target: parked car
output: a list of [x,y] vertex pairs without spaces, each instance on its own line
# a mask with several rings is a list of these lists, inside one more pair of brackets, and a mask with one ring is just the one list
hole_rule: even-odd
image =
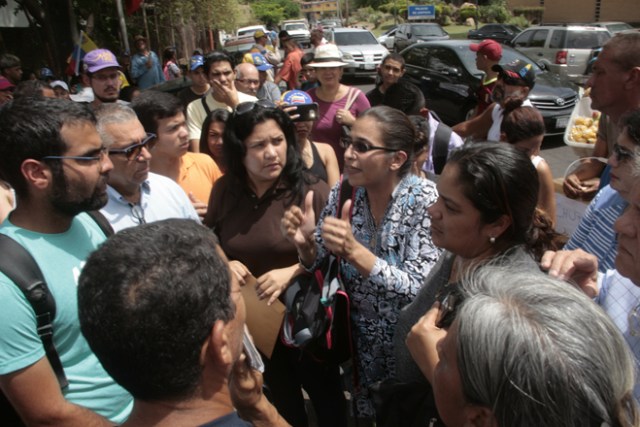
[[255,40],[253,36],[257,30],[261,30],[267,33],[267,29],[262,25],[255,25],[238,28],[233,38],[228,38],[225,42],[224,49],[230,53],[234,54],[238,54],[246,52],[255,44]]
[[295,20],[286,20],[281,23],[280,26],[281,29],[287,31],[291,38],[298,42],[302,47],[306,47],[310,46],[310,33],[309,28],[307,24],[306,19],[297,19]]
[[[451,40],[449,41],[427,42],[413,45],[401,52],[406,62],[405,78],[417,85],[424,93],[427,107],[435,111],[444,122],[450,125],[454,125],[467,119],[477,104],[476,93],[484,74],[476,68],[475,61],[476,53],[470,50],[469,45],[473,42],[468,40]],[[530,101],[543,115],[547,134],[562,134],[567,125],[574,106],[578,99],[577,87],[566,79],[542,70],[532,59],[512,48],[504,45],[501,63],[509,63],[519,58],[532,64],[536,75],[536,82],[529,96]]]
[[384,46],[389,50],[393,50],[394,46],[394,44],[395,34],[397,30],[397,26],[395,25],[388,29],[377,38],[378,42]]
[[394,50],[398,52],[415,43],[423,41],[442,40],[449,39],[449,35],[439,24],[433,23],[408,23],[399,25],[394,37]]
[[595,22],[588,24],[590,26],[601,27],[605,28],[613,35],[618,32],[629,30],[631,30],[634,28],[630,24],[622,22]]
[[467,37],[468,39],[477,40],[492,39],[501,43],[505,43],[509,42],[518,34],[523,30],[515,25],[505,24],[496,24],[487,24],[476,30],[469,30]]
[[348,76],[375,75],[377,67],[389,52],[385,47],[380,44],[373,34],[369,31],[364,29],[350,28],[333,28],[325,32],[325,38],[330,42],[336,44],[342,54],[342,59],[348,64],[344,69],[344,74]]
[[588,26],[564,25],[544,25],[542,26],[534,26],[526,29],[512,40],[511,45],[542,64],[551,72],[567,77],[578,84],[584,82],[588,64],[595,55],[597,50],[611,37],[609,31],[604,28]]

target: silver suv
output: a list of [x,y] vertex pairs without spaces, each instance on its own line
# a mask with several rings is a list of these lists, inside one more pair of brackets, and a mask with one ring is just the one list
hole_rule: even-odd
[[596,50],[602,46],[612,35],[604,28],[588,26],[560,25],[540,25],[526,29],[512,40],[511,45],[546,67],[551,72],[567,77],[578,84],[583,82],[589,61],[597,54]]
[[344,74],[349,76],[364,75],[372,76],[376,74],[376,69],[384,57],[389,54],[388,50],[380,44],[373,34],[369,31],[364,29],[348,28],[333,28],[325,32],[325,37],[330,42],[336,44],[342,54],[342,59],[348,64],[344,69]]

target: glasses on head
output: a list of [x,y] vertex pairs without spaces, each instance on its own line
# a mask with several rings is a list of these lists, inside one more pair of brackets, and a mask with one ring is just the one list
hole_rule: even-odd
[[248,84],[259,85],[260,81],[259,80],[249,79],[238,79],[238,78],[235,80],[243,84]]
[[156,135],[152,133],[146,133],[146,137],[138,143],[133,144],[127,147],[120,149],[109,149],[108,151],[109,155],[124,155],[127,160],[133,160],[138,159],[142,151],[145,146],[149,151],[155,146],[156,140]]
[[624,147],[616,143],[614,143],[613,147],[613,151],[612,155],[615,157],[618,162],[624,162],[631,159],[635,158],[636,154],[635,152]]
[[80,162],[89,163],[102,161],[106,156],[107,158],[108,151],[107,147],[102,147],[96,151],[96,155],[90,156],[45,156],[40,160],[74,160]]
[[131,213],[136,223],[140,225],[145,224],[146,224],[146,222],[143,208],[138,204],[131,204],[130,202],[129,206],[130,204]]
[[452,324],[455,318],[457,313],[457,309],[462,299],[460,294],[457,290],[457,286],[454,285],[454,288],[449,291],[449,292],[440,303],[440,312],[437,320],[435,326],[441,329],[448,328]]
[[350,137],[344,137],[340,140],[342,147],[346,150],[350,145],[356,153],[366,153],[373,150],[381,150],[389,152],[396,152],[401,150],[384,147],[371,145],[363,141],[359,140],[354,140]]
[[255,102],[253,101],[243,102],[237,105],[234,112],[235,115],[242,115],[252,111],[256,108],[271,109],[276,108],[276,105],[272,102],[266,99],[261,99]]

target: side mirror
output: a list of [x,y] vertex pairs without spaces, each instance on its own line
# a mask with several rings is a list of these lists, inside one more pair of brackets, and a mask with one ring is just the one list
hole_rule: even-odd
[[412,34],[411,33],[407,33],[407,39],[411,39],[412,38]]

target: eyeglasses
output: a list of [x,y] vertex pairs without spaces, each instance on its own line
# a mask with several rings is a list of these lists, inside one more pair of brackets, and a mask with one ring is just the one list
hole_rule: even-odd
[[130,204],[131,213],[133,217],[137,224],[141,225],[146,223],[144,212],[143,208],[138,204],[134,204],[130,203],[129,206]]
[[147,133],[145,138],[138,143],[129,146],[121,149],[109,149],[108,151],[109,155],[124,155],[128,161],[138,159],[144,147],[150,150],[154,147],[157,141],[155,139],[156,135],[152,133]]
[[235,109],[234,114],[238,116],[253,111],[256,107],[260,108],[269,109],[276,108],[276,105],[270,101],[265,99],[261,99],[254,102],[253,101],[243,102],[237,105]]
[[248,84],[259,85],[260,83],[260,81],[259,80],[249,79],[238,79],[238,78],[235,80],[243,84]]
[[40,160],[75,160],[80,162],[84,162],[88,163],[98,161],[102,161],[106,156],[107,158],[108,151],[107,147],[102,147],[97,151],[97,155],[91,156],[45,156]]
[[448,328],[452,324],[455,319],[457,313],[457,309],[462,299],[456,285],[453,287],[445,297],[440,304],[440,313],[438,318],[435,324],[439,329]]
[[614,143],[613,147],[613,151],[612,155],[615,157],[618,162],[624,162],[631,159],[635,158],[636,154],[635,152],[624,147],[616,143]]
[[353,150],[358,153],[366,153],[372,150],[381,150],[389,152],[396,152],[402,150],[378,146],[374,146],[362,141],[358,140],[354,141],[351,137],[344,137],[340,140],[342,147],[346,150],[350,146],[352,146]]

